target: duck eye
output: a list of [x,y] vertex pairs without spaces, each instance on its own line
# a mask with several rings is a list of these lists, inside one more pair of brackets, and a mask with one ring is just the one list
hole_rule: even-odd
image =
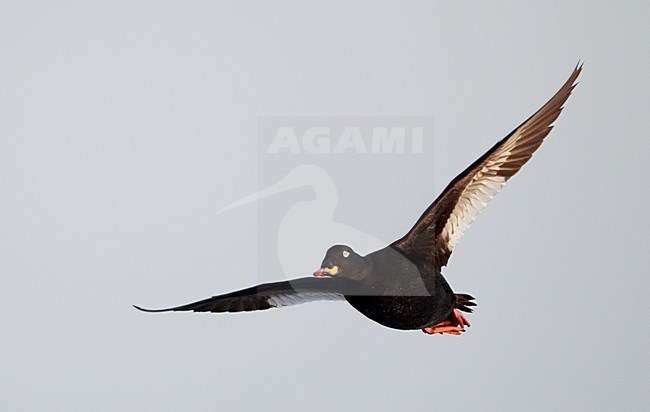
[[347,258],[350,254],[350,252],[348,251],[343,251],[342,253],[344,258]]

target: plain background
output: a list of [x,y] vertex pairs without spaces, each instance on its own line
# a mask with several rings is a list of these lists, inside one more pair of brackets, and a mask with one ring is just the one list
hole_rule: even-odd
[[[646,1],[557,3],[539,2],[248,2],[185,1],[59,2],[4,1],[0,25],[0,410],[321,410],[393,410],[399,408],[482,410],[645,410],[649,406],[648,253],[648,191],[646,159],[649,152],[650,7]],[[425,174],[402,170],[406,184],[378,200],[369,189],[364,204],[340,202],[337,218],[351,223],[371,209],[379,238],[399,238],[450,179],[545,102],[567,78],[579,58],[586,62],[581,81],[545,145],[479,217],[455,251],[446,274],[455,290],[473,293],[480,302],[468,334],[458,337],[394,331],[370,322],[344,304],[327,302],[252,314],[147,314],[134,311],[132,303],[155,307],[182,303],[256,283],[256,207],[238,210],[221,219],[213,211],[257,189],[256,130],[258,116],[434,116],[436,125],[435,181]],[[373,176],[351,173],[350,178],[371,190]],[[388,215],[377,221],[380,209]]]

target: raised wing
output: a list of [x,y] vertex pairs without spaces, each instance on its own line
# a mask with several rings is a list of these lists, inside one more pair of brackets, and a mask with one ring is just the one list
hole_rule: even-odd
[[445,266],[454,248],[475,218],[480,212],[505,184],[529,159],[552,129],[552,124],[558,117],[565,103],[575,86],[582,67],[580,63],[562,87],[546,104],[454,179],[434,202],[423,214],[412,229],[402,238],[392,244],[394,248],[399,250],[409,257],[426,261],[438,267]]
[[344,297],[340,289],[338,279],[325,277],[321,278],[309,277],[280,282],[268,283],[210,298],[181,306],[163,309],[146,309],[133,305],[137,309],[147,312],[184,311],[205,312],[234,312],[263,310],[278,307],[289,306],[308,302],[326,300],[343,300]]

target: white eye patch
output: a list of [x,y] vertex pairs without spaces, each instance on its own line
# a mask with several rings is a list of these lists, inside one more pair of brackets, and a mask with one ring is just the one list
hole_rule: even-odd
[[348,251],[343,251],[342,254],[344,258],[347,258],[350,254],[350,252]]

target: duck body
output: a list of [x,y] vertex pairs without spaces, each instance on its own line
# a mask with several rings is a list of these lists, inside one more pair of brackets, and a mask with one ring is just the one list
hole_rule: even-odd
[[367,274],[362,280],[350,280],[342,279],[345,300],[365,316],[386,327],[405,330],[421,329],[447,319],[454,309],[456,297],[439,270],[425,262],[413,262],[401,253],[389,246],[366,256]]

